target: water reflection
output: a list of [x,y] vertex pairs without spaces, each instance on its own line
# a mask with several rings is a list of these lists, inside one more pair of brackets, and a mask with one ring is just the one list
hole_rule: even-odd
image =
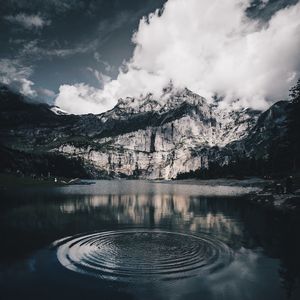
[[[235,217],[234,210],[229,213],[228,202],[238,201],[241,199],[232,199],[224,197],[221,202],[219,199],[181,195],[86,195],[61,203],[59,207],[62,213],[73,214],[87,213],[92,216],[94,213],[101,214],[104,210],[109,219],[121,224],[141,224],[156,227],[162,226],[167,224],[175,226],[179,229],[212,233],[233,241],[234,237],[241,236],[243,229],[243,224]],[[234,203],[231,203],[231,210]]]
[[[141,182],[100,182],[93,186],[33,189],[6,193],[2,197],[3,205],[0,214],[0,232],[1,236],[0,259],[0,287],[6,294],[8,299],[19,299],[18,290],[32,299],[44,298],[43,289],[51,284],[53,292],[48,295],[58,299],[54,294],[63,291],[68,291],[68,296],[79,300],[80,291],[93,290],[96,296],[104,294],[107,298],[174,299],[199,299],[200,294],[206,299],[298,299],[299,293],[300,248],[299,243],[299,220],[271,213],[248,205],[242,197],[233,197],[231,193],[243,190],[231,186],[224,188],[212,187],[209,194],[209,187]],[[215,240],[230,248],[233,258],[230,264],[197,281],[194,277],[184,281],[145,287],[119,284],[115,286],[98,280],[97,282],[63,269],[57,261],[55,249],[46,250],[53,241],[69,236],[81,234],[88,236],[94,232],[119,231],[130,230],[157,230],[199,236],[204,235]],[[134,257],[144,257],[144,244],[136,241],[136,246],[124,253],[118,246],[125,240],[121,240],[117,243],[113,243],[119,267],[124,265],[124,260],[119,260],[117,253],[124,255],[136,251]],[[186,244],[175,239],[172,247],[180,252]],[[38,284],[40,294],[34,296],[32,292]],[[90,252],[95,257],[94,249],[87,244]],[[196,244],[194,248],[202,251],[200,246]],[[155,253],[156,245],[149,254]],[[165,244],[157,238],[158,244]],[[162,253],[167,253],[164,247]],[[101,252],[101,258],[106,256]]]

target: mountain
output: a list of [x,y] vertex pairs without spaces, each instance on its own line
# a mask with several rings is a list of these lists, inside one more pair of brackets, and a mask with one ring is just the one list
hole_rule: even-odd
[[[270,158],[274,153],[274,144],[285,145],[293,103],[285,101],[278,102],[265,112],[248,109],[235,109],[231,106],[226,109],[221,109],[215,104],[209,104],[206,99],[186,89],[177,90],[172,87],[166,88],[162,96],[157,98],[150,94],[144,97],[120,99],[114,109],[98,115],[89,114],[80,116],[70,115],[57,108],[42,104],[31,103],[20,95],[3,86],[0,90],[0,141],[3,153],[10,151],[10,158],[20,155],[29,155],[34,167],[38,154],[48,163],[50,155],[52,173],[61,168],[57,165],[56,160],[76,161],[72,166],[85,176],[101,178],[113,177],[144,178],[154,179],[158,178],[169,179],[205,174],[211,176],[230,173],[235,170],[241,169],[241,165],[249,165],[249,173],[254,172],[253,163],[269,168]],[[0,167],[6,169],[17,169],[14,163],[0,163]],[[29,166],[25,170],[21,163],[17,167],[23,172],[37,172]],[[38,171],[43,172],[41,166]]]

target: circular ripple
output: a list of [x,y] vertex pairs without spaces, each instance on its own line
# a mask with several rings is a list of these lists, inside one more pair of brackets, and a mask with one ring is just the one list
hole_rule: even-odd
[[58,243],[57,254],[57,258],[62,265],[71,270],[105,279],[125,281],[162,280],[171,280],[195,276],[209,272],[213,272],[226,265],[231,261],[232,255],[230,248],[218,240],[205,235],[197,236],[180,233],[158,230],[134,229],[93,233],[71,238]]

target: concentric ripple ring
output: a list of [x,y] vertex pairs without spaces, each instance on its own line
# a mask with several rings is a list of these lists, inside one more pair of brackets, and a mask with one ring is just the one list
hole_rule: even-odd
[[207,274],[212,272],[229,264],[232,259],[232,251],[228,246],[217,239],[206,235],[193,235],[182,233],[152,229],[129,229],[127,230],[121,230],[100,232],[71,237],[57,243],[57,257],[59,262],[66,268],[83,274],[92,275],[103,279],[123,281],[168,280],[174,280]]

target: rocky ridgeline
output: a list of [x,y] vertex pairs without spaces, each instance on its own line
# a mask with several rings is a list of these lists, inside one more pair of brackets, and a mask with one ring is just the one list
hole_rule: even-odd
[[[117,106],[109,112],[99,115],[99,119],[105,124],[114,120],[122,125],[121,120],[125,122],[123,132],[116,134],[111,129],[111,134],[102,138],[94,137],[93,141],[98,146],[89,145],[85,147],[79,147],[71,143],[65,143],[52,150],[68,155],[81,157],[98,168],[110,174],[141,177],[150,179],[161,178],[167,179],[176,178],[179,173],[184,173],[208,167],[212,154],[211,148],[221,148],[234,141],[242,139],[254,126],[258,117],[259,113],[250,109],[233,111],[221,110],[215,106],[208,104],[204,98],[188,90],[171,91],[157,100],[150,94],[141,99],[129,98],[119,100]],[[220,164],[228,164],[228,156],[218,157]],[[126,122],[130,122],[127,129]]]

